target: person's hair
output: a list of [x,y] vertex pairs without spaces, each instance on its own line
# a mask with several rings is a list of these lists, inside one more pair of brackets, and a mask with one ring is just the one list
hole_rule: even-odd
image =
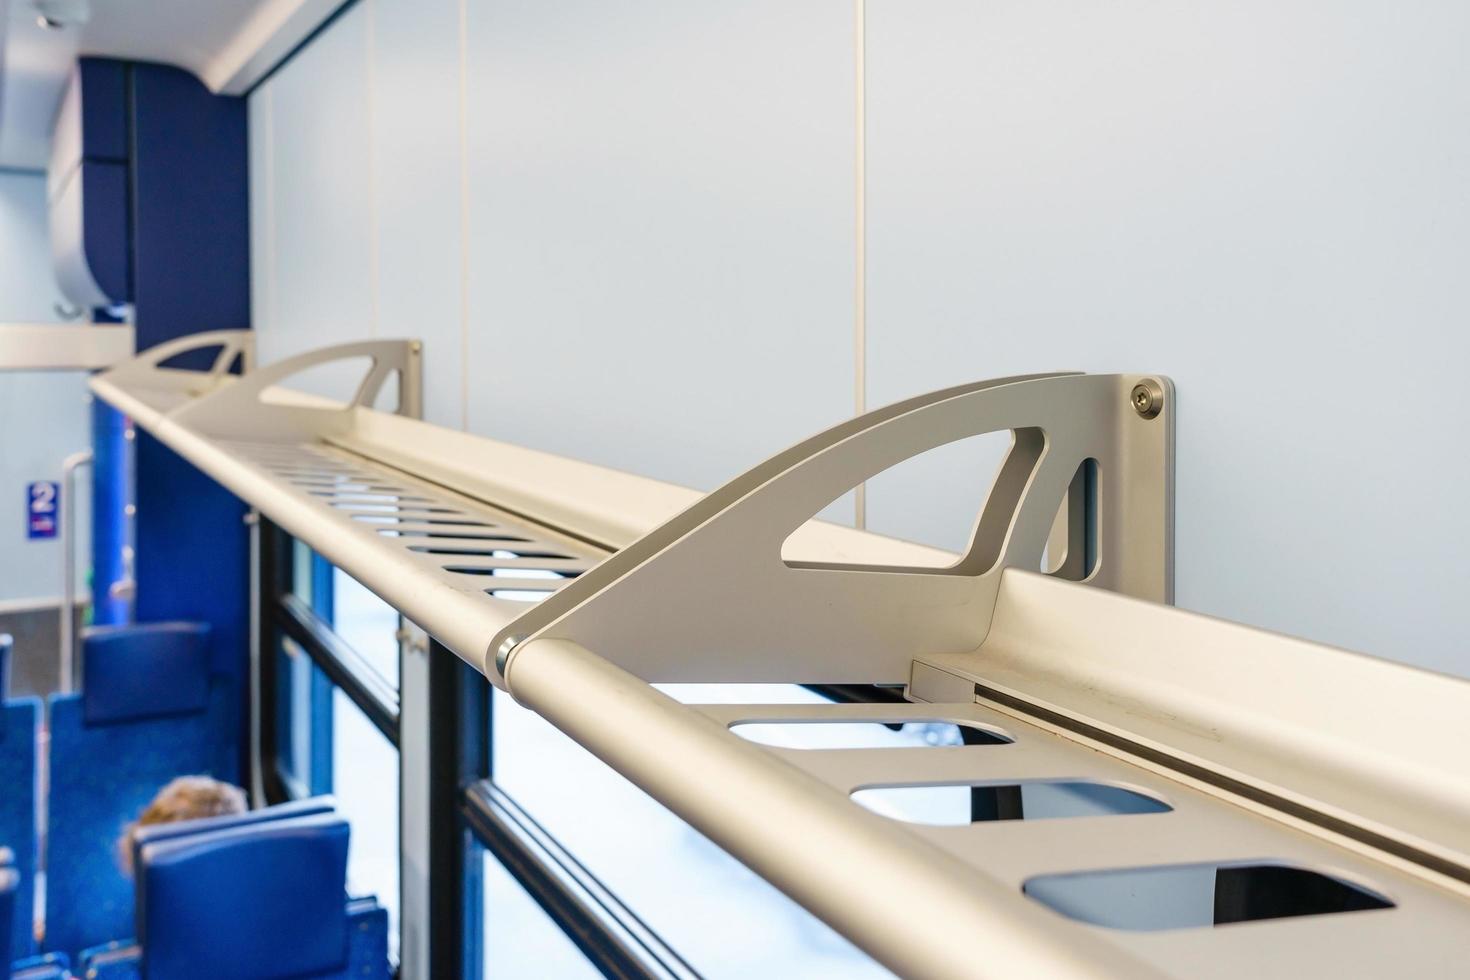
[[243,813],[248,809],[245,793],[236,786],[202,775],[177,777],[163,787],[143,811],[137,820],[129,825],[118,842],[119,858],[126,873],[132,874],[132,858],[137,831],[140,827]]

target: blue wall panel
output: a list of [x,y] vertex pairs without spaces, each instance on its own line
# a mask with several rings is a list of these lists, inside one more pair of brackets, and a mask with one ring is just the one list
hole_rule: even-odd
[[[250,325],[246,123],[245,100],[212,95],[188,73],[164,65],[132,65],[129,106],[132,120],[132,238],[136,337],[139,350],[185,335],[219,329],[245,328]],[[246,743],[244,703],[248,662],[248,534],[241,502],[155,440],[141,434],[137,444],[136,617],[141,622],[181,619],[205,621],[214,628],[214,669],[233,683],[234,723],[240,734],[239,755],[216,764],[215,772],[237,778]]]
[[128,231],[128,169],[125,163],[94,161],[81,162],[75,178],[82,196],[84,220],[82,233],[86,263],[98,287],[114,302],[126,302],[131,295],[131,276]]
[[246,124],[245,100],[211,95],[194,77],[178,69],[156,65],[138,65],[133,68],[132,97],[135,150],[133,165],[135,290],[137,345],[140,351],[176,337],[209,330],[245,328],[250,324]]
[[128,66],[124,62],[101,58],[80,58],[78,65],[82,89],[81,114],[81,155],[84,160],[126,162],[128,156],[127,111],[126,87]]
[[213,627],[211,670],[230,682],[229,724],[241,733],[240,752],[214,762],[211,770],[222,778],[238,780],[245,746],[248,647],[249,550],[242,503],[149,434],[137,433],[138,500],[136,577],[139,585],[135,616],[140,623],[179,620],[206,622]]
[[116,625],[128,623],[132,618],[132,605],[129,596],[115,594],[113,586],[128,578],[124,549],[133,544],[126,509],[132,501],[134,481],[133,443],[126,439],[127,420],[125,416],[100,399],[92,399],[92,416],[94,463],[92,473],[92,622],[97,625]]

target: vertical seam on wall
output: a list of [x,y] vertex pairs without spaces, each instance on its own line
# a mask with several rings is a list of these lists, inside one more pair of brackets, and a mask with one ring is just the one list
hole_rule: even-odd
[[376,37],[376,5],[369,1],[365,5],[366,35],[365,55],[366,65],[367,137],[367,162],[369,245],[369,299],[370,307],[369,336],[376,339],[379,333],[380,252],[378,212],[375,74]]
[[[137,224],[139,208],[138,175],[140,171],[138,149],[136,79],[134,65],[129,63],[124,66],[125,134],[127,153],[125,172],[126,191],[124,204],[125,266],[124,288],[127,294],[126,299],[132,308],[127,320],[136,326],[137,290]],[[81,174],[78,170],[76,180],[81,181]]]
[[[268,332],[273,332],[279,323],[278,297],[276,269],[279,253],[277,242],[275,159],[275,129],[273,92],[267,88],[260,93],[263,98],[265,155],[264,175],[266,259],[265,263],[264,284]],[[259,347],[260,325],[256,327],[257,343],[256,356],[259,360]]]
[[[855,185],[854,320],[853,329],[854,355],[854,410],[859,416],[866,411],[867,393],[866,360],[866,212],[865,49],[865,0],[854,0],[854,24],[855,46],[854,54],[855,130]],[[865,529],[867,512],[866,481],[858,484],[854,491],[855,527]]]
[[468,281],[469,200],[467,108],[468,82],[467,49],[467,0],[458,0],[458,63],[459,197],[459,276],[461,429],[468,432],[469,344]]

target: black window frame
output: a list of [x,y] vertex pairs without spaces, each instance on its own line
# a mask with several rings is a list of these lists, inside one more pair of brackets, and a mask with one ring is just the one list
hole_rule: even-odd
[[[428,909],[411,911],[424,927],[430,976],[447,979],[484,976],[482,856],[488,851],[602,975],[620,980],[684,980],[701,975],[493,780],[492,686],[481,674],[430,635],[428,645],[426,718],[428,754]],[[287,639],[308,655],[333,688],[342,691],[399,752],[402,727],[417,720],[405,717],[400,691],[336,633],[330,621],[331,565],[314,555],[310,603],[293,589],[293,550],[299,542],[263,516],[259,519],[257,689],[260,697],[259,754],[251,764],[260,767],[267,803],[295,798],[280,766],[276,734],[282,708],[277,699],[277,653]],[[901,702],[900,691],[880,687],[807,685],[811,690],[833,701]],[[397,798],[402,816],[403,792],[400,780]],[[325,609],[314,600],[326,594]],[[412,913],[404,907],[401,922]],[[400,848],[400,882],[404,849]]]

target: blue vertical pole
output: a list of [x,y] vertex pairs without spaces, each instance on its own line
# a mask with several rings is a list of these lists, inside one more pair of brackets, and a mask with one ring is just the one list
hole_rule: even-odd
[[131,622],[133,610],[130,561],[133,545],[131,521],[134,466],[133,441],[128,437],[129,423],[124,415],[101,400],[93,399],[92,410],[94,463],[92,471],[92,568],[89,576],[92,594],[92,622],[98,625],[119,625]]

